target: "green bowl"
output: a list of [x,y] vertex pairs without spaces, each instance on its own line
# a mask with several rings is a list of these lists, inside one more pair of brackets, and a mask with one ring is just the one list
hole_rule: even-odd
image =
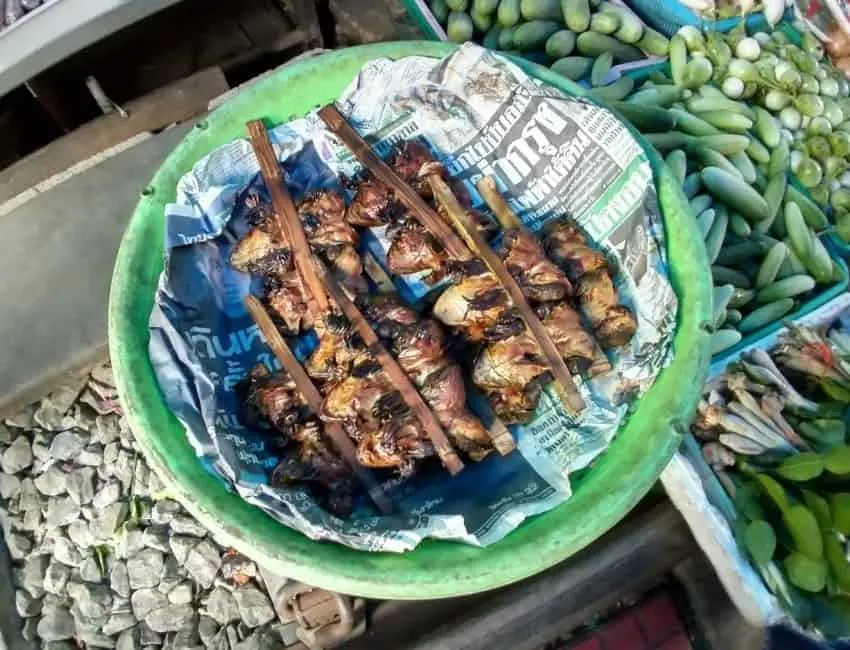
[[[312,585],[359,596],[389,599],[419,599],[458,596],[500,587],[537,573],[573,555],[615,525],[651,488],[677,447],[695,409],[708,368],[711,310],[711,280],[703,240],[689,214],[685,197],[653,150],[633,131],[652,164],[665,226],[671,280],[679,300],[673,360],[639,402],[607,451],[575,482],[573,497],[554,510],[528,520],[501,541],[484,549],[447,541],[426,540],[410,552],[400,554],[360,552],[335,543],[317,542],[284,526],[240,498],[200,464],[180,424],[164,403],[148,354],[148,323],[160,274],[163,269],[164,206],[175,199],[176,183],[199,159],[221,145],[244,136],[246,121],[262,118],[273,124],[288,121],[336,99],[365,63],[382,56],[396,59],[412,55],[444,57],[457,46],[432,41],[375,44],[335,51],[284,68],[238,94],[200,121],[164,162],[141,197],[123,239],[114,269],[109,306],[109,342],[114,371],[127,419],[148,460],[175,498],[222,540],[269,569]],[[572,95],[583,95],[585,91],[546,69],[516,58],[516,64],[535,77]]]

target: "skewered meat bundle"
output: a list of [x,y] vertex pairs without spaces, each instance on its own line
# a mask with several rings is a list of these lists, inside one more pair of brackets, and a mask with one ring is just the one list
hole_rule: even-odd
[[[387,254],[387,266],[392,273],[404,275],[428,271],[428,281],[438,281],[442,276],[442,271],[448,259],[441,245],[414,216],[410,215],[401,204],[397,202],[392,189],[385,184],[367,174],[363,180],[355,181],[356,193],[346,213],[347,222],[353,226],[369,228],[388,225],[386,236],[389,243]],[[434,159],[424,146],[414,141],[405,141],[395,150],[390,164],[403,179],[407,182],[425,199],[433,199],[428,179],[434,174],[447,179],[447,174],[443,164]],[[493,228],[492,222],[482,214],[470,208],[469,197],[462,185],[456,185],[455,190],[463,204],[470,209],[470,216],[480,230],[489,231]]]
[[380,365],[362,348],[352,360],[351,374],[330,388],[322,407],[322,418],[349,423],[348,432],[357,443],[357,459],[364,467],[396,469],[402,477],[410,476],[415,469],[415,460],[433,456],[435,451],[415,418],[384,374]]
[[402,368],[420,391],[453,443],[477,462],[493,450],[490,436],[480,421],[466,407],[466,392],[460,366],[449,361],[445,353],[445,338],[442,329],[435,320],[422,318],[413,310],[390,297],[385,296],[374,299],[365,309],[365,315],[372,322],[379,335],[391,341],[394,354]]
[[[266,302],[287,333],[294,334],[313,326],[308,307],[310,301],[299,277],[295,271],[291,253],[281,238],[274,224],[272,207],[253,192],[244,201],[249,210],[247,218],[252,227],[233,249],[230,259],[231,265],[238,270],[263,277],[266,285]],[[362,273],[362,264],[356,248],[359,237],[356,232],[345,220],[345,206],[343,198],[336,192],[321,191],[309,195],[298,204],[299,216],[312,249],[324,255],[343,287],[352,295],[364,292],[367,286]]]
[[266,301],[279,325],[290,335],[310,327],[312,322],[308,312],[304,289],[295,271],[291,254],[275,230],[270,217],[270,207],[255,194],[250,194],[245,202],[249,210],[248,220],[253,226],[248,232],[234,247],[230,256],[230,264],[239,271],[263,277],[265,285]]
[[628,308],[620,304],[610,276],[612,270],[604,254],[589,247],[585,236],[575,223],[568,221],[555,223],[548,231],[547,245],[550,255],[565,271],[576,287],[576,292],[582,311],[588,319],[601,345],[607,349],[622,346],[630,340],[637,328],[636,318]]
[[354,486],[350,468],[334,449],[327,444],[320,422],[310,414],[292,379],[283,370],[272,375],[265,366],[259,365],[250,372],[246,387],[246,406],[258,414],[297,449],[291,460],[285,461],[275,469],[272,480],[278,484],[311,483],[321,487],[331,510],[339,514],[347,514],[351,509]]
[[356,248],[359,238],[355,230],[346,220],[346,206],[343,198],[339,193],[328,191],[319,191],[309,195],[298,204],[297,208],[311,248],[324,254],[341,284],[351,296],[366,292],[367,286],[364,278],[362,264]]
[[[488,394],[499,416],[512,421],[529,419],[540,392],[539,387],[548,380],[546,359],[499,280],[478,260],[450,260],[421,224],[397,205],[389,188],[371,177],[358,186],[348,213],[349,223],[364,227],[391,223],[386,232],[390,245],[387,256],[389,271],[402,275],[428,270],[431,278],[449,277],[454,281],[436,301],[433,312],[436,318],[465,336],[471,342],[503,342],[514,337],[525,336],[522,340],[497,346],[479,358],[473,376],[474,382]],[[572,294],[572,287],[563,272],[549,259],[533,235],[519,228],[506,230],[500,257],[526,298],[535,302],[563,301]],[[396,149],[390,166],[424,198],[434,199],[431,177],[446,178],[446,170],[422,145],[409,140]],[[591,366],[597,347],[591,336],[583,331],[578,316],[565,305],[558,313],[571,313],[574,317],[568,322],[561,316],[544,325],[558,350],[573,368],[583,371]],[[480,229],[482,217],[469,208],[469,197],[461,185],[453,191],[463,199],[464,217]],[[449,222],[448,207],[439,200],[437,210]],[[511,364],[517,365],[515,373],[510,372]]]
[[572,296],[573,290],[571,284],[557,265],[547,258],[543,249],[536,237],[525,229],[511,228],[504,232],[500,254],[507,268],[519,285],[524,295],[530,300],[536,302],[544,302],[561,301]]

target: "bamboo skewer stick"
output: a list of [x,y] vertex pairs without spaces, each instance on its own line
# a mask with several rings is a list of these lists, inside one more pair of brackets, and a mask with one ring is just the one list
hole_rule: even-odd
[[428,178],[435,197],[446,212],[458,232],[468,245],[483,261],[500,282],[519,311],[522,318],[543,353],[561,391],[560,396],[566,407],[573,412],[580,412],[585,406],[562,357],[551,337],[528,303],[520,288],[503,263],[475,227],[468,222],[466,211],[460,204],[446,183],[439,176],[433,175]]
[[[498,190],[495,180],[487,175],[479,180],[476,186],[483,199],[490,208],[503,228],[520,230],[527,232],[531,232],[513,210]],[[612,367],[600,345],[594,338],[595,346],[593,363],[587,371],[589,376],[595,376],[610,371]]]
[[461,261],[470,259],[471,255],[467,247],[449,225],[437,215],[413,189],[399,177],[393,169],[382,160],[350,125],[334,105],[330,104],[319,110],[318,114],[331,132],[338,136],[357,158],[377,179],[393,189],[398,199],[404,204],[444,247],[450,256]]
[[[288,346],[259,300],[252,295],[245,298],[245,305],[275,356],[295,383],[297,389],[305,400],[310,411],[317,417],[321,411],[323,398]],[[326,432],[336,450],[348,465],[358,479],[366,488],[369,495],[381,513],[388,514],[393,510],[392,504],[369,471],[359,464],[356,457],[356,449],[352,441],[343,430],[339,422],[331,421],[322,421]]]
[[[273,206],[277,217],[273,220],[278,226],[282,240],[290,246],[294,255],[295,267],[306,290],[306,294],[314,303],[314,309],[318,316],[323,316],[330,312],[330,306],[324,289],[313,269],[310,259],[312,254],[293,200],[284,186],[283,176],[264,124],[259,120],[253,120],[246,125],[254,152],[258,160],[263,177],[271,196]],[[295,223],[281,216],[293,214]]]
[[[487,430],[495,448],[499,454],[505,456],[512,452],[516,447],[516,443],[509,429],[494,413],[492,423]],[[366,253],[363,258],[363,265],[366,272],[378,288],[379,293],[387,295],[395,293],[395,287],[391,279],[370,253]]]
[[284,240],[291,247],[295,258],[297,270],[309,292],[317,302],[322,317],[330,312],[329,296],[334,301],[358,332],[372,354],[380,364],[392,384],[400,393],[405,403],[419,420],[446,469],[453,475],[461,471],[464,465],[452,446],[434,414],[395,359],[385,349],[361,312],[340,287],[318,258],[313,255],[294,204],[284,184],[284,180],[265,128],[261,121],[253,121],[247,125],[252,143],[258,159],[263,177],[270,192],[275,220],[279,221],[281,232],[287,234]]

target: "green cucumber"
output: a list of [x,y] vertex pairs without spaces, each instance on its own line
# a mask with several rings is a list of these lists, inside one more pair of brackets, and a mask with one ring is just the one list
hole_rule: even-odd
[[[565,23],[568,28],[574,32],[579,33],[584,32],[590,27],[591,14],[588,0],[561,0],[562,15]],[[602,51],[591,54],[585,53],[590,56],[598,56]]]
[[765,199],[749,185],[740,178],[718,167],[706,167],[701,172],[702,183],[709,192],[736,212],[753,222],[758,222],[768,217],[768,207]]
[[785,230],[791,244],[791,248],[799,260],[806,260],[811,254],[812,239],[808,227],[797,204],[790,201],[786,201],[784,211],[784,218]]
[[644,33],[640,40],[636,43],[637,47],[648,54],[655,56],[665,56],[669,53],[670,41],[664,35],[648,27],[644,27]]
[[782,204],[782,200],[786,193],[787,177],[786,173],[781,173],[770,178],[764,191],[763,195],[768,206],[768,215],[766,219],[757,223],[756,228],[757,232],[766,233],[770,229],[779,212],[779,210]]
[[631,95],[628,100],[629,103],[644,105],[651,105],[668,108],[681,98],[682,93],[682,89],[675,86],[667,85],[656,85],[653,87],[645,87]]
[[745,316],[737,326],[738,330],[745,334],[752,332],[780,319],[792,311],[795,301],[791,298],[782,298],[761,306]]
[[592,88],[589,93],[593,97],[598,100],[604,102],[608,102],[619,101],[623,99],[630,93],[634,86],[634,80],[630,77],[622,76],[607,86],[600,86]]
[[524,23],[517,27],[513,37],[514,47],[522,51],[534,50],[543,47],[549,38],[561,29],[561,25],[555,21],[536,20]]
[[728,158],[733,165],[737,168],[746,183],[755,184],[757,177],[757,170],[750,158],[744,151],[729,154]]
[[590,79],[591,86],[600,86],[604,84],[610,71],[613,61],[613,56],[609,51],[598,56],[594,61],[591,68]]
[[743,242],[726,246],[721,251],[716,263],[723,266],[736,266],[762,256],[765,255],[771,246],[761,241],[751,239]]
[[468,10],[469,6],[469,0],[446,0],[446,4],[451,11],[460,12],[464,12]]
[[503,27],[513,27],[519,22],[521,17],[520,12],[520,0],[500,0],[499,6],[497,12],[497,22]]
[[447,35],[450,41],[458,43],[463,43],[472,39],[474,32],[474,26],[470,16],[462,11],[452,11],[449,15],[446,29]]
[[772,284],[775,280],[779,270],[787,255],[787,246],[782,242],[776,242],[771,248],[763,260],[758,272],[755,283],[756,288],[760,289]]
[[696,216],[713,205],[713,197],[707,194],[701,194],[692,198],[689,202],[689,207],[692,213]]
[[716,261],[725,238],[729,222],[728,212],[725,210],[715,210],[715,216],[707,235],[706,234],[705,242],[709,263],[712,264]]
[[717,151],[709,147],[702,146],[694,148],[694,153],[704,167],[718,167],[742,181],[744,180],[737,168],[724,156]]
[[717,215],[717,210],[710,208],[703,211],[697,215],[696,220],[699,230],[704,240],[710,231],[715,219]]
[[701,188],[702,187],[699,172],[693,172],[686,177],[683,185],[683,189],[686,197],[690,199],[697,195]]
[[820,207],[794,186],[789,184],[786,191],[786,199],[794,202],[798,207],[806,223],[817,231],[821,231],[829,227],[829,222]]
[[449,14],[450,10],[445,0],[431,0],[429,4],[430,10],[434,16],[441,25],[445,25]]
[[754,110],[756,114],[755,129],[755,133],[764,145],[772,149],[778,146],[780,141],[780,128],[776,119],[767,110],[755,105]]
[[722,285],[713,288],[713,299],[712,303],[713,313],[713,322],[715,327],[719,327],[723,320],[725,319],[728,303],[734,294],[736,288],[732,285]]
[[675,120],[668,110],[650,105],[635,104],[625,101],[612,103],[612,106],[630,123],[638,130],[643,133],[667,132],[674,128]]
[[743,239],[744,239],[750,236],[752,232],[752,228],[748,221],[735,212],[729,218],[729,227],[735,235]]
[[573,56],[569,56],[557,60],[549,67],[554,71],[571,80],[578,81],[585,77],[589,71],[593,61],[593,59],[587,57]]
[[620,26],[620,20],[618,15],[612,13],[602,12],[592,14],[589,29],[598,33],[610,35],[617,31]]
[[498,48],[499,50],[506,51],[514,49],[513,39],[517,28],[515,27],[502,27],[501,31],[499,35]]
[[677,149],[670,152],[665,159],[665,163],[673,176],[674,180],[677,185],[682,185],[685,181],[687,169],[687,161],[685,151]]
[[[715,285],[731,284],[737,288],[744,289],[751,289],[752,283],[746,275],[734,269],[714,264],[711,267],[713,281]],[[741,305],[732,305],[736,307]]]
[[676,126],[677,130],[696,136],[716,135],[722,133],[721,131],[704,120],[699,117],[685,110],[677,108],[669,108],[670,112],[676,120]]
[[552,34],[546,42],[545,49],[546,54],[554,59],[558,59],[569,56],[572,52],[575,46],[576,36],[571,30],[562,29]]
[[490,28],[484,36],[482,40],[482,46],[488,49],[495,50],[499,49],[499,40],[502,30],[502,28],[496,25]]
[[730,300],[729,303],[729,307],[735,309],[740,309],[752,302],[755,296],[755,290],[740,288],[736,288],[736,292]]
[[711,341],[711,352],[712,356],[717,354],[739,343],[742,339],[742,335],[738,330],[727,328],[717,330],[712,334]]
[[753,125],[753,121],[749,118],[740,114],[723,110],[718,111],[707,111],[699,113],[699,117],[713,126],[726,133],[745,134]]
[[470,12],[470,17],[477,32],[481,33],[485,33],[489,31],[493,25],[494,20],[492,15],[484,14],[479,14],[473,11],[474,12]]
[[521,0],[520,7],[520,12],[523,18],[528,21],[539,20],[553,20],[562,21],[563,17],[560,2],[560,0]]
[[796,274],[776,281],[765,287],[758,290],[756,296],[756,300],[760,303],[771,303],[781,299],[794,297],[812,290],[816,284],[814,278],[807,274]]
[[744,135],[728,134],[724,133],[722,134],[699,136],[699,142],[703,145],[711,148],[726,156],[744,152],[749,144],[749,138]]
[[693,113],[702,114],[702,113],[722,111],[737,113],[753,120],[755,116],[751,108],[740,102],[728,99],[723,96],[699,97],[695,96],[687,100],[685,104],[687,109]]
[[750,144],[746,151],[747,153],[753,161],[753,162],[765,165],[769,164],[770,160],[770,151],[756,138],[750,138]]
[[[593,32],[584,32],[579,35],[577,39],[577,48],[580,54],[587,56],[595,57],[606,52],[611,52],[615,61],[623,63],[641,60],[644,57],[640,50],[631,45],[626,44],[610,36]],[[568,24],[572,30],[573,27]]]

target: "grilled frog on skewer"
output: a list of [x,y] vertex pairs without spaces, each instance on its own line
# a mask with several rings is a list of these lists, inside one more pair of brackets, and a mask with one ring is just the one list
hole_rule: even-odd
[[393,352],[402,368],[419,390],[453,443],[474,460],[479,460],[492,450],[492,442],[489,434],[478,418],[466,408],[466,391],[460,367],[447,358],[444,332],[436,321],[420,317],[416,312],[390,296],[375,298],[365,309],[365,315],[373,322],[378,333],[391,341]]
[[572,221],[558,221],[547,230],[547,248],[551,257],[565,272],[574,285],[581,309],[590,322],[601,345],[608,350],[626,344],[636,332],[637,322],[631,310],[620,304],[611,278],[612,268],[602,253],[589,247],[584,233]]

